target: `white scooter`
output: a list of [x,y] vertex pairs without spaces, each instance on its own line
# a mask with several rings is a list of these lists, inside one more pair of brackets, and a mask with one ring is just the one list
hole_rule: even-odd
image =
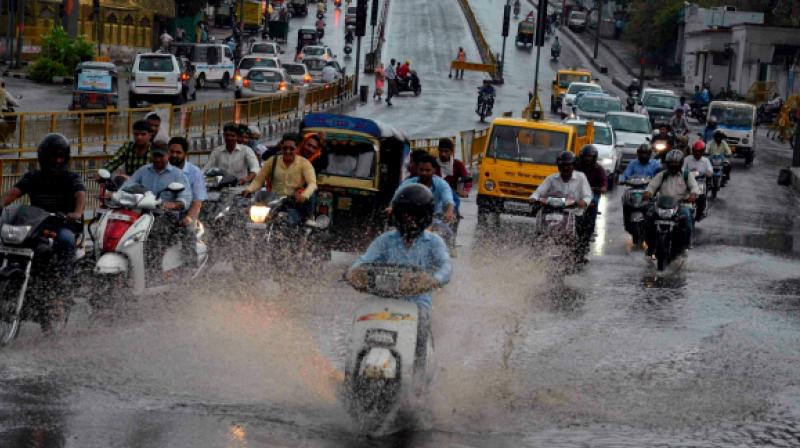
[[[185,263],[180,240],[176,242],[165,250],[159,263],[154,266],[149,266],[147,244],[156,216],[165,213],[161,207],[162,201],[154,194],[137,185],[132,187],[128,187],[114,193],[109,204],[110,211],[104,214],[97,227],[95,238],[94,256],[97,261],[94,270],[95,277],[110,280],[99,284],[114,288],[129,288],[132,295],[137,296],[157,294],[166,291],[168,287],[167,282],[182,277],[176,274]],[[195,230],[197,241],[195,251],[197,255],[196,265],[188,269],[190,276],[194,278],[205,269],[208,259],[208,249],[203,239],[205,231],[199,221]],[[163,193],[177,194],[186,187],[179,183],[171,183]],[[100,287],[94,290],[101,298],[104,293],[104,288]],[[100,171],[101,177],[109,173]]]
[[[413,302],[398,299],[431,292],[420,285],[403,285],[404,274],[412,272],[427,276],[410,266],[383,265],[362,265],[367,274],[366,284],[351,284],[357,289],[377,296],[358,309],[353,322],[345,368],[345,394],[350,415],[361,425],[362,432],[372,435],[380,435],[388,432],[399,411],[413,410],[413,401],[422,399],[434,373],[434,362],[432,336],[428,338],[424,360],[415,363],[419,316],[417,305]],[[431,276],[430,281],[423,283],[436,284]]]

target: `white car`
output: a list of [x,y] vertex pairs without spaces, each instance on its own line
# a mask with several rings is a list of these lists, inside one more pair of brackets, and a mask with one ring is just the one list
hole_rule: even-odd
[[[594,138],[592,143],[598,150],[598,161],[603,167],[609,177],[609,187],[610,189],[614,176],[614,169],[618,162],[618,155],[615,150],[615,136],[613,130],[607,123],[598,122],[594,122]],[[581,136],[586,134],[586,126],[587,120],[581,119],[569,119],[564,122],[576,128],[578,135]]]
[[142,53],[135,57],[132,67],[129,82],[129,107],[134,108],[139,106],[139,102],[146,101],[153,103],[162,103],[181,104],[182,98],[183,84],[181,78],[182,74],[180,64],[174,55],[162,53]]
[[312,83],[312,76],[308,69],[304,63],[282,63],[282,68],[287,71],[293,84],[298,87],[306,86]]
[[651,124],[647,116],[640,114],[621,111],[623,112],[610,112],[606,114],[606,122],[612,127],[615,137],[615,152],[617,152],[615,171],[619,173],[623,172],[629,163],[637,157],[636,152],[639,146],[643,143],[649,143],[652,133],[652,129]]
[[250,98],[289,91],[291,87],[291,80],[285,70],[281,69],[267,68],[254,68],[248,72],[247,76],[243,80],[243,87],[237,91],[237,98]]
[[272,57],[254,56],[250,55],[242,58],[239,63],[235,72],[234,78],[235,84],[237,90],[242,87],[242,80],[247,77],[248,72],[252,69],[257,67],[262,68],[280,68],[283,66],[277,57]]
[[250,55],[259,56],[274,57],[278,57],[278,55],[284,53],[284,50],[277,44],[273,42],[258,42],[252,44],[250,48]]
[[[323,83],[322,78],[322,71],[328,62],[321,58],[315,57],[309,57],[304,60],[304,63],[307,67],[309,71],[312,76],[312,83]],[[342,71],[341,67],[336,60],[333,60],[332,63],[337,72],[336,80],[341,79],[341,75]]]
[[307,45],[302,48],[301,52],[297,55],[297,60],[301,62],[307,57],[314,57],[321,58],[327,61],[336,58],[332,51],[328,46],[322,45]]
[[561,114],[562,119],[566,117],[572,110],[572,106],[574,103],[576,95],[580,92],[587,91],[602,93],[602,89],[599,84],[594,83],[574,82],[569,85],[566,93],[563,97],[562,101]]
[[584,31],[588,24],[588,14],[584,11],[571,11],[568,18],[567,23],[569,29],[575,31]]

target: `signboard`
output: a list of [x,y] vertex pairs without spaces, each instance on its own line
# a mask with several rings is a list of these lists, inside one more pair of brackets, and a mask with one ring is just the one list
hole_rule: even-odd
[[87,69],[81,72],[78,77],[78,89],[86,91],[107,92],[112,92],[112,77],[108,71]]

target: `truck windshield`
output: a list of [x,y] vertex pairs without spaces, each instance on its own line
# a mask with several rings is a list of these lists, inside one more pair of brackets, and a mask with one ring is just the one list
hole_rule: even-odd
[[487,150],[487,156],[499,159],[550,165],[555,165],[556,158],[562,152],[567,150],[567,146],[569,134],[563,132],[504,125],[494,126]]
[[736,127],[748,129],[752,129],[753,123],[753,113],[752,109],[744,107],[728,106],[713,106],[709,112],[709,116],[713,116],[717,118],[717,123],[722,126]]
[[559,86],[562,88],[568,88],[571,83],[576,82],[591,82],[590,75],[586,74],[570,74],[566,73],[564,74],[560,74],[558,78]]

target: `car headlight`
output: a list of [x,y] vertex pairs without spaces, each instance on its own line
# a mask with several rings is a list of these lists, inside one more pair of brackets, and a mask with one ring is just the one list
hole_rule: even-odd
[[613,163],[613,159],[611,158],[604,158],[600,160],[601,165],[607,169],[611,167]]
[[486,180],[484,184],[484,188],[488,191],[493,191],[495,188],[495,183],[491,180]]
[[31,230],[31,226],[14,226],[7,224],[3,224],[0,228],[0,238],[4,242],[10,244],[21,244],[26,238]]
[[265,223],[270,211],[270,207],[261,205],[254,205],[250,207],[250,218],[252,222],[257,224],[261,224]]

